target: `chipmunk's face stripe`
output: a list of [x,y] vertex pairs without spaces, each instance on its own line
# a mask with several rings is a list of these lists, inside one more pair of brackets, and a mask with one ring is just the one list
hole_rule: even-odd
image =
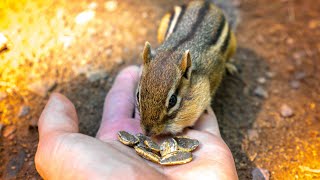
[[193,23],[190,31],[185,37],[178,42],[177,43],[172,49],[172,51],[174,51],[178,49],[181,45],[189,40],[194,37],[195,32],[196,34],[197,28],[199,28],[201,23],[206,15],[209,9],[210,5],[208,1],[205,1],[203,6],[200,9],[197,15],[196,21]]
[[222,14],[220,19],[221,19],[217,30],[213,32],[211,43],[211,45],[213,45],[217,43],[222,33],[225,26],[226,20],[224,15]]
[[224,53],[225,53],[229,44],[230,39],[231,35],[230,27],[228,25],[228,32],[226,38],[225,38],[221,47],[221,51]]

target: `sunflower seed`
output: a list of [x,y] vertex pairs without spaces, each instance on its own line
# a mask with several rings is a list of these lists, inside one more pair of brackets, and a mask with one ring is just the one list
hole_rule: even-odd
[[118,133],[118,137],[119,141],[126,145],[130,146],[134,146],[135,144],[139,143],[139,139],[135,136],[125,131],[119,131]]
[[135,149],[137,154],[144,158],[153,162],[158,163],[160,162],[160,157],[156,154],[150,151],[149,151],[145,148],[141,146],[138,145],[133,148]]
[[145,148],[149,148],[144,144],[145,139],[146,141],[147,136],[143,135],[145,134],[139,133],[135,135],[139,140],[139,143],[136,145],[141,146]]
[[166,140],[161,144],[160,148],[160,152],[161,156],[165,156],[170,153],[178,150],[178,146],[176,141],[172,138]]
[[192,160],[192,156],[191,152],[184,151],[178,150],[179,151],[172,152],[164,156],[160,159],[160,164],[163,165],[171,165],[184,164],[190,162]]
[[153,152],[158,153],[160,152],[160,148],[158,144],[156,142],[152,141],[152,139],[148,137],[144,140],[144,143],[147,147],[153,151]]
[[178,136],[174,138],[176,141],[178,145],[178,149],[181,150],[190,152],[196,149],[199,145],[199,141],[195,139],[192,139],[188,137],[182,136]]

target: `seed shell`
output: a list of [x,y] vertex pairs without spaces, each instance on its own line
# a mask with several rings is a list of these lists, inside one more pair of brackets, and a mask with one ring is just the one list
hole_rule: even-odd
[[161,156],[165,156],[170,153],[178,150],[178,146],[176,141],[172,138],[170,138],[166,140],[161,144],[160,148],[160,152]]
[[151,139],[152,138],[147,137],[144,141],[144,143],[147,147],[153,151],[153,152],[158,153],[160,152],[160,148],[158,144]]
[[119,141],[126,145],[131,146],[132,146],[136,145],[139,141],[139,139],[135,136],[125,131],[119,131],[118,133],[118,137]]
[[176,141],[178,145],[178,149],[181,150],[190,152],[194,150],[199,146],[199,142],[198,140],[183,136],[178,136],[174,138]]
[[156,154],[152,152],[147,150],[146,148],[139,146],[135,146],[134,149],[135,149],[137,154],[144,158],[153,162],[158,163],[160,162],[160,157]]
[[149,149],[144,143],[145,139],[146,141],[147,136],[143,135],[145,134],[139,133],[135,135],[139,140],[139,143],[136,145],[141,146],[148,149],[149,151]]
[[160,164],[163,165],[173,165],[184,164],[189,162],[192,161],[192,153],[190,152],[178,150],[179,151],[172,152],[164,156],[160,159]]

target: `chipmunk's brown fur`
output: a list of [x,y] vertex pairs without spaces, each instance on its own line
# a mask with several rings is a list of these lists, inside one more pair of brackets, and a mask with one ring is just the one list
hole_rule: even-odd
[[158,40],[163,43],[156,51],[155,55],[152,54],[150,44],[146,43],[142,56],[144,62],[141,77],[137,91],[137,98],[141,119],[141,126],[147,135],[156,135],[168,133],[177,133],[182,131],[184,127],[193,126],[196,121],[202,113],[210,104],[211,98],[215,93],[225,71],[227,62],[234,53],[236,48],[236,41],[234,36],[222,11],[214,5],[206,1],[194,1],[183,7],[175,7],[175,12],[164,16],[158,32]]

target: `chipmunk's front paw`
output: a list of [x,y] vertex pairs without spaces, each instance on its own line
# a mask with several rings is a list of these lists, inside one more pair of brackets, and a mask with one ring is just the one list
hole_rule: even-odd
[[237,67],[233,64],[229,62],[228,63],[227,61],[226,66],[227,73],[231,73],[229,74],[234,75],[238,73],[238,71]]

